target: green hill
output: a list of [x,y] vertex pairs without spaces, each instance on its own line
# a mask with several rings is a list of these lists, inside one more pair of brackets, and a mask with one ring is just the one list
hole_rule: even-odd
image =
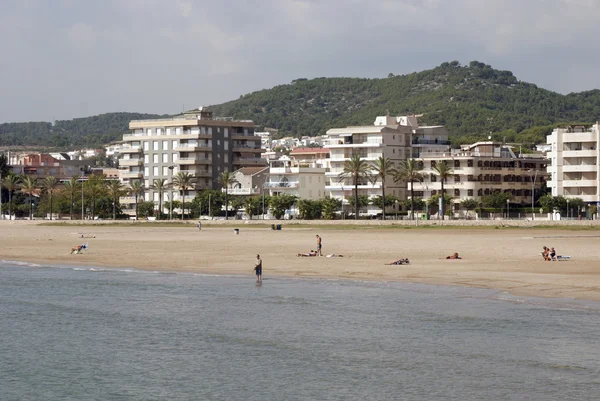
[[[288,84],[243,95],[239,99],[211,107],[217,116],[230,116],[240,119],[252,119],[259,127],[279,129],[278,136],[322,135],[328,128],[372,123],[376,115],[384,115],[388,110],[391,115],[424,114],[419,121],[425,124],[444,124],[449,130],[455,143],[464,143],[492,136],[495,140],[517,141],[529,144],[543,142],[547,133],[557,124],[566,123],[590,124],[600,118],[600,89],[565,95],[539,88],[533,84],[519,81],[510,71],[495,70],[488,65],[474,61],[465,67],[454,61],[426,71],[377,79],[349,78],[335,78],[297,79]],[[77,146],[94,146],[121,139],[121,135],[126,132],[129,120],[162,117],[157,115],[133,113],[109,113],[98,116],[59,121],[54,125],[44,122],[0,124],[0,145]]]

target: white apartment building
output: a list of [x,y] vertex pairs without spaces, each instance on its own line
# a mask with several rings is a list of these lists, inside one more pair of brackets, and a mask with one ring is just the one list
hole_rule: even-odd
[[[354,155],[360,155],[362,159],[371,164],[380,157],[389,158],[397,167],[401,161],[405,160],[410,156],[412,127],[408,125],[399,124],[397,117],[377,117],[374,125],[329,129],[327,133],[328,139],[324,144],[330,151],[330,170],[326,173],[327,181],[326,190],[330,196],[342,200],[345,206],[349,204],[348,199],[354,196],[354,186],[351,179],[339,181],[339,175],[343,172],[344,162],[348,160]],[[382,195],[382,180],[378,178],[375,182],[367,180],[359,183],[358,188],[359,195],[367,195],[371,198]],[[406,196],[404,183],[395,183],[391,177],[387,177],[385,182],[386,188],[386,195],[394,195],[402,200]],[[382,210],[369,204],[366,213],[372,215],[378,214]]]
[[[159,194],[151,188],[155,179],[165,179],[168,184],[172,183],[173,177],[179,172],[186,172],[194,178],[192,189],[186,192],[186,199],[191,200],[199,189],[220,189],[218,178],[223,171],[234,171],[246,166],[266,166],[266,162],[260,156],[262,152],[260,137],[254,136],[254,123],[249,120],[236,121],[231,118],[213,118],[212,112],[201,107],[172,118],[131,121],[129,126],[131,133],[123,135],[123,146],[120,151],[119,165],[124,169],[121,176],[125,183],[135,180],[142,180],[145,189],[144,200],[159,203]],[[120,199],[125,213],[134,213],[134,198],[130,196]],[[163,201],[180,200],[182,194],[175,188],[163,194]]]
[[[229,195],[238,195],[247,196],[260,195],[263,193],[263,189],[268,178],[269,170],[269,166],[262,166],[258,167],[244,167],[232,173],[236,182],[227,191]],[[222,188],[222,192],[225,192],[225,188]]]
[[[430,151],[425,154],[428,156],[417,158],[425,178],[422,182],[414,182],[414,197],[426,199],[441,193],[441,182],[435,173],[434,168],[436,164],[445,161],[453,170],[454,174],[445,182],[444,187],[446,193],[454,198],[454,210],[458,210],[461,200],[469,198],[478,200],[485,196],[497,191],[510,192],[513,197],[510,203],[527,206],[531,205],[532,197],[540,189],[545,179],[547,160],[542,157],[524,157],[525,155],[516,156],[510,147],[498,142],[480,142],[470,145],[463,145],[460,150],[456,149],[437,153]],[[410,196],[410,183],[407,191]]]
[[279,160],[270,160],[269,179],[265,185],[269,192],[269,195],[274,196],[285,194],[296,196],[300,199],[317,200],[325,197],[325,188],[326,184],[325,173],[326,169],[315,162],[304,162],[296,160],[287,156],[282,156]]
[[564,128],[556,128],[547,138],[547,144],[551,145],[551,150],[547,152],[547,156],[550,160],[547,170],[549,177],[548,186],[551,190],[553,196],[577,197],[582,199],[589,204],[595,204],[600,205],[600,124],[596,123],[589,128],[580,126]]

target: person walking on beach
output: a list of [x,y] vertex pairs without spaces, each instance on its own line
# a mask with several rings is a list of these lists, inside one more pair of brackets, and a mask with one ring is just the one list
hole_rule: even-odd
[[201,230],[201,222],[199,219],[197,226],[199,231]]
[[257,254],[256,257],[255,265],[254,270],[256,274],[257,278],[257,283],[263,282],[262,281],[262,261],[259,254]]
[[322,256],[322,238],[318,235],[316,235],[317,241],[317,252],[318,256]]

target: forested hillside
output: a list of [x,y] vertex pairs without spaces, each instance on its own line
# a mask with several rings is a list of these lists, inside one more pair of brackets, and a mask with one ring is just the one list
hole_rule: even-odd
[[[469,142],[491,136],[495,139],[528,144],[543,142],[547,133],[558,124],[591,124],[600,118],[600,89],[565,95],[542,89],[531,83],[521,82],[509,71],[500,71],[475,60],[465,67],[455,61],[443,64],[433,69],[415,73],[378,79],[346,78],[334,78],[298,79],[288,84],[243,95],[239,99],[211,107],[217,116],[231,116],[235,118],[254,120],[258,127],[279,129],[278,135],[311,136],[323,134],[328,128],[372,123],[376,115],[384,115],[388,110],[391,115],[424,114],[420,119],[421,124],[445,124],[452,135],[454,144]],[[87,146],[98,145],[121,139],[121,135],[127,131],[129,120],[161,117],[156,115],[133,113],[110,113],[97,116],[57,122],[54,126],[44,122],[0,124],[0,146],[6,145]]]
[[62,148],[68,148],[86,146],[98,146],[122,139],[122,134],[128,132],[129,121],[135,119],[147,119],[165,117],[160,115],[151,114],[119,112],[69,120],[57,120],[54,125],[48,122],[6,123],[0,124],[0,146],[40,146]]

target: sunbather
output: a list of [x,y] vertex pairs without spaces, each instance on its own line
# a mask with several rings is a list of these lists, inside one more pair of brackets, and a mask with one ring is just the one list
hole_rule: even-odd
[[387,265],[399,265],[408,264],[410,263],[408,259],[409,258],[400,258],[402,259],[395,260],[388,263],[385,264]]
[[310,257],[317,256],[318,254],[316,251],[312,250],[308,253],[299,253],[298,252],[297,257]]
[[462,259],[462,258],[458,256],[460,255],[457,253],[453,253],[455,254],[446,257],[446,259]]
[[556,256],[556,252],[553,246],[550,250],[549,255],[551,261],[555,261],[557,260]]
[[337,257],[343,257],[343,255],[339,254],[329,254],[325,256],[328,258]]

